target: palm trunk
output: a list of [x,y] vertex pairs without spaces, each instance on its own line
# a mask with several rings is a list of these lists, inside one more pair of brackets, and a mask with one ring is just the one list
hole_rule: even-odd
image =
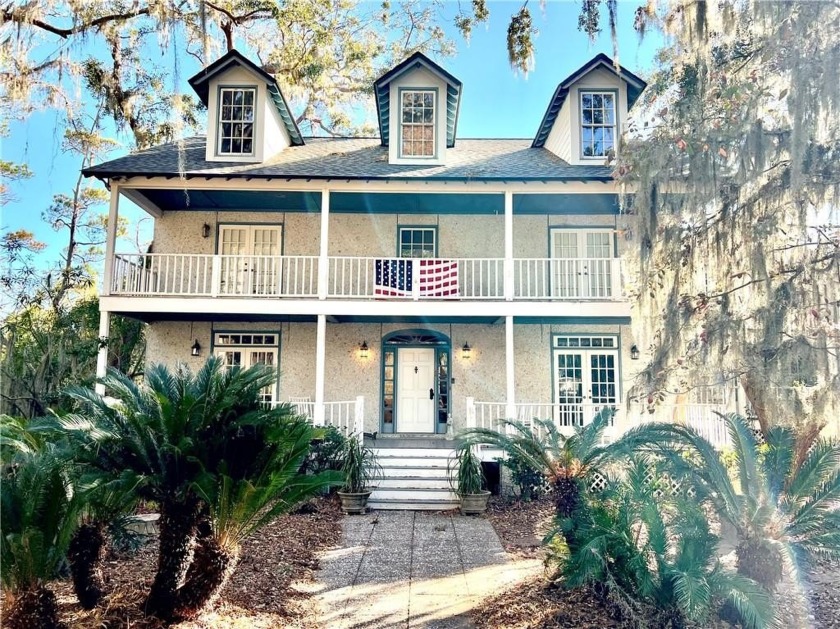
[[579,482],[574,478],[559,477],[554,482],[554,494],[556,512],[558,517],[565,518],[570,518],[580,505],[581,499],[581,490]]
[[90,523],[81,525],[71,540],[68,551],[68,555],[75,593],[81,606],[87,610],[93,609],[100,601],[104,592],[104,587],[101,570],[105,544],[104,526],[100,523]]
[[238,546],[232,549],[222,547],[209,529],[209,522],[199,527],[207,529],[200,532],[193,559],[187,574],[185,582],[179,591],[177,617],[185,619],[193,619],[215,602],[238,564],[240,550]]
[[62,629],[66,626],[59,621],[57,600],[53,592],[49,590],[44,586],[39,584],[31,587],[24,591],[16,594],[8,613],[4,621],[3,626],[9,629]]
[[736,546],[737,572],[742,575],[753,579],[772,593],[783,577],[783,557],[779,551],[765,543],[760,539],[745,539]]
[[177,603],[177,591],[187,572],[192,556],[198,518],[198,502],[190,498],[186,503],[166,500],[161,504],[161,516],[159,522],[159,550],[156,574],[145,605],[146,613],[165,620],[172,619]]

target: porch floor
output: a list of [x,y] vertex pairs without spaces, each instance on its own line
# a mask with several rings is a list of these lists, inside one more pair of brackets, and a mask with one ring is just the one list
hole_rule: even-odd
[[413,448],[436,449],[445,449],[450,450],[455,449],[457,444],[455,440],[447,439],[445,435],[415,434],[390,434],[376,433],[376,438],[373,438],[370,434],[366,434],[364,441],[368,447],[381,448]]
[[507,588],[511,584],[542,570],[540,560],[510,562],[498,537],[487,519],[407,511],[392,511],[343,518],[342,547],[328,552],[322,558],[318,581],[323,588],[318,596],[321,609],[321,624],[326,627],[346,629],[359,627],[460,629],[472,627],[469,611],[489,595]]

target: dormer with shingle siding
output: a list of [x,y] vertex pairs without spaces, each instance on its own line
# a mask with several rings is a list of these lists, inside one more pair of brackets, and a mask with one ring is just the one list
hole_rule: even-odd
[[279,87],[273,76],[269,74],[236,51],[232,50],[191,78],[189,82],[202,102],[206,105],[208,114],[205,159],[210,162],[262,163],[290,146],[304,145],[303,139]]
[[577,165],[592,165],[603,164],[609,158],[617,153],[622,126],[626,122],[628,113],[646,86],[642,79],[621,67],[617,67],[610,58],[603,54],[599,54],[559,84],[545,113],[532,146],[545,148],[570,164]]
[[389,148],[389,163],[411,165],[442,165],[446,163],[447,149],[454,147],[462,83],[421,53],[415,53],[379,78],[374,84],[374,88],[380,131],[381,144]]

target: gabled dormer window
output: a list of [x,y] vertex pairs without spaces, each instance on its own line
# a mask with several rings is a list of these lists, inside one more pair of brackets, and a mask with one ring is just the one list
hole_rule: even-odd
[[220,88],[220,102],[218,128],[218,155],[240,156],[252,155],[254,151],[254,131],[256,92],[256,88],[240,88]]
[[616,92],[581,91],[581,156],[586,157],[605,157],[614,152],[616,137]]
[[435,140],[435,124],[436,120],[435,103],[436,92],[432,90],[401,90],[401,130],[400,157],[434,157],[436,153]]

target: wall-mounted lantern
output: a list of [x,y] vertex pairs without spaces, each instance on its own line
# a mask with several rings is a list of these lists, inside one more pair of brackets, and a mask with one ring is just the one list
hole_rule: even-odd
[[211,229],[210,225],[208,223],[204,223],[202,227],[202,237],[205,238],[205,239],[209,237]]
[[461,350],[463,359],[470,359],[472,354],[472,349],[468,342],[465,342]]
[[637,346],[635,344],[631,346],[630,351],[630,356],[632,360],[638,360],[640,357],[640,352]]
[[358,354],[360,359],[365,360],[369,358],[369,348],[365,340],[360,344]]
[[201,346],[198,341],[197,338],[191,347],[191,355],[194,357],[198,357],[200,354],[201,350]]

